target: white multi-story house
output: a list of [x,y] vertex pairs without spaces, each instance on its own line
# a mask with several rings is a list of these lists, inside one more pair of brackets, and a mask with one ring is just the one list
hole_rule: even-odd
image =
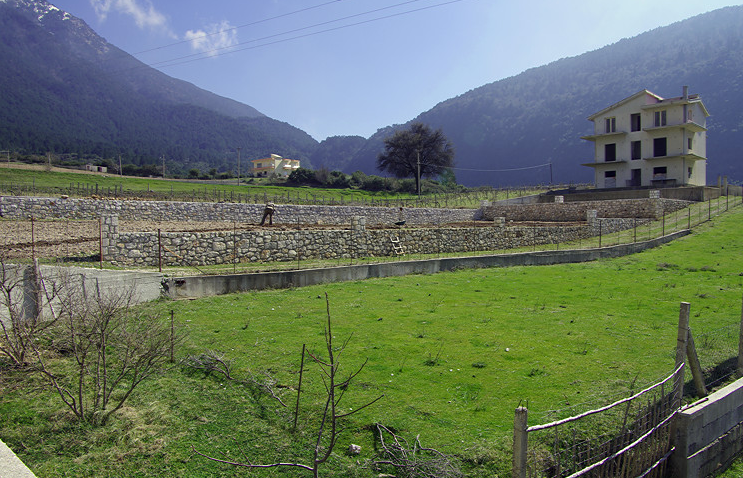
[[252,160],[251,174],[255,177],[265,177],[274,174],[281,176],[288,176],[292,172],[300,168],[300,161],[298,160],[287,159],[275,154],[271,154],[271,158],[267,158]]
[[583,165],[594,168],[596,188],[634,187],[649,186],[653,187],[706,186],[706,119],[709,114],[698,94],[690,95],[685,85],[682,96],[665,99],[647,90],[643,90],[588,117],[594,124],[594,134],[581,138],[593,142],[595,147],[595,161]]

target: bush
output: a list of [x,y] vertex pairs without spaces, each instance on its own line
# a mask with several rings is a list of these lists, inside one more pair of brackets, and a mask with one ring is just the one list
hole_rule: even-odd
[[300,167],[289,175],[287,181],[292,184],[299,185],[313,185],[317,184],[316,176],[315,171],[305,168]]

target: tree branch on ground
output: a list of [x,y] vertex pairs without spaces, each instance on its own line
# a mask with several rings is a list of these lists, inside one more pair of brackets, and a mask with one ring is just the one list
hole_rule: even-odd
[[460,470],[453,462],[450,457],[432,448],[423,447],[420,442],[420,437],[416,436],[415,441],[411,447],[405,439],[397,435],[381,424],[376,424],[377,430],[381,446],[381,458],[374,461],[375,466],[392,467],[395,471],[395,476],[413,478],[457,478],[463,476]]

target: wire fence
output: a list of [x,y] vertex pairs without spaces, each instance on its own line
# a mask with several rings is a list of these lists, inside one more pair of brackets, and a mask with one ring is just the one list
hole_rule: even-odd
[[[540,419],[545,424],[528,426],[528,408],[520,406],[515,412],[514,431],[514,457],[513,476],[523,478],[576,478],[581,477],[610,478],[667,477],[670,470],[669,460],[673,452],[677,454],[675,460],[686,459],[686,449],[674,449],[674,421],[682,409],[683,398],[706,398],[708,390],[717,389],[735,380],[741,373],[741,320],[735,317],[730,325],[696,334],[689,325],[690,304],[682,302],[679,323],[679,335],[676,352],[676,368],[671,375],[649,386],[638,387],[634,381],[612,397],[602,397],[601,402],[613,401],[610,405],[596,406],[594,401],[574,405],[564,409],[547,411]],[[690,371],[691,380],[685,379],[684,370]],[[705,418],[711,421],[717,420],[716,414]],[[716,437],[709,435],[710,442]]]
[[[171,275],[187,275],[266,272],[431,259],[447,257],[471,257],[526,252],[592,249],[644,242],[684,230],[692,229],[733,208],[741,206],[741,198],[722,196],[667,213],[657,220],[642,218],[625,218],[622,227],[615,232],[607,232],[616,227],[616,219],[598,218],[592,234],[576,234],[577,240],[559,241],[545,232],[551,227],[563,227],[559,224],[529,223],[514,224],[518,229],[519,241],[500,241],[494,248],[463,247],[453,252],[444,242],[453,234],[450,225],[440,223],[416,226],[429,232],[426,240],[405,244],[404,239],[396,249],[391,243],[386,255],[365,253],[373,249],[367,234],[349,234],[343,240],[349,243],[351,252],[338,253],[331,257],[307,257],[299,247],[291,260],[271,261],[276,254],[248,258],[240,253],[240,236],[247,228],[236,221],[223,223],[220,230],[229,236],[221,263],[209,265],[182,256],[164,246],[160,247],[159,258],[144,269],[155,267]],[[49,262],[64,263],[91,263],[100,267],[112,267],[101,259],[104,238],[99,220],[52,220],[32,221],[0,220],[0,231],[4,257],[18,261],[29,261],[35,257]],[[190,224],[191,229],[182,229],[183,224],[170,224],[169,232],[182,233],[185,238],[194,232],[204,232],[203,226],[198,223]],[[298,223],[284,225],[274,230],[299,231],[314,227]],[[496,228],[492,222],[474,221],[457,227]],[[386,231],[390,241],[403,235],[407,230],[403,226]],[[328,255],[340,249],[328,244]],[[282,254],[287,252],[294,246],[286,245]],[[157,222],[150,227],[161,227]]]
[[515,442],[520,439],[525,441],[528,434],[528,449],[520,450],[516,445],[514,452],[514,476],[533,478],[560,478],[569,477],[616,478],[663,477],[667,467],[667,461],[671,447],[671,422],[680,405],[678,390],[681,386],[683,363],[667,377],[641,390],[637,391],[606,406],[541,425],[526,426],[529,411],[521,406],[516,412]]
[[149,184],[143,189],[124,188],[124,184],[102,185],[98,183],[82,182],[71,183],[67,186],[51,186],[37,185],[35,180],[30,182],[8,182],[0,181],[0,195],[19,196],[39,196],[44,197],[64,195],[75,198],[96,198],[132,200],[199,202],[221,202],[243,204],[265,204],[270,202],[278,204],[297,205],[348,205],[378,207],[463,208],[476,207],[484,200],[494,201],[528,196],[551,188],[569,186],[530,186],[502,188],[481,187],[464,191],[430,193],[418,196],[388,192],[374,192],[358,190],[341,190],[330,192],[319,192],[305,188],[283,187],[282,191],[270,191],[263,187],[239,186],[231,186],[227,184],[200,185],[189,190],[181,183],[169,190],[150,188]]

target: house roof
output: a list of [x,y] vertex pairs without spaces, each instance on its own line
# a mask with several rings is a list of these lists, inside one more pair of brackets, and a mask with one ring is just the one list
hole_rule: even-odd
[[648,95],[659,102],[663,100],[663,98],[653,93],[646,89],[640,91],[612,105],[607,107],[592,115],[587,118],[592,121],[601,116],[605,114],[611,110],[619,107],[644,95]]
[[706,108],[702,102],[701,97],[697,94],[691,94],[684,98],[684,96],[664,99],[660,96],[645,89],[644,89],[618,102],[599,111],[588,117],[588,120],[593,121],[599,117],[604,115],[610,111],[619,107],[644,95],[651,97],[654,101],[653,101],[642,108],[649,108],[667,106],[678,104],[684,104],[699,103],[705,116],[710,116]]

